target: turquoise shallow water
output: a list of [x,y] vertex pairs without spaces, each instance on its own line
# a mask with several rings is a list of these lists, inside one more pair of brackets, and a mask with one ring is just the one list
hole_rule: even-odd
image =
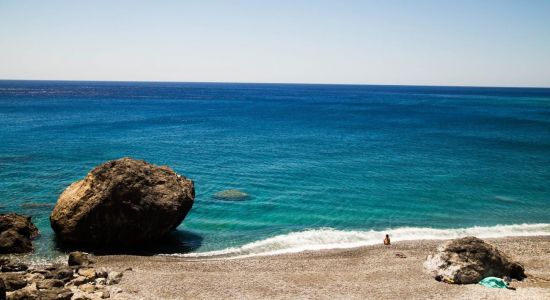
[[[468,227],[476,233],[492,232],[496,235],[550,231],[550,178],[550,89],[532,89],[325,85],[170,83],[127,83],[0,81],[0,210],[31,214],[42,232],[37,244],[39,256],[57,255],[48,219],[51,206],[64,188],[104,161],[129,156],[167,165],[196,182],[196,204],[175,236],[175,242],[184,245],[175,252],[204,252],[237,247],[275,237],[262,247],[268,250],[292,240],[292,247],[299,248],[301,243],[346,245],[377,238],[388,227],[404,238],[473,232],[451,230]],[[213,195],[225,189],[241,189],[252,196],[244,201],[221,201]],[[542,224],[538,227],[495,227],[495,225]],[[425,228],[444,229],[443,233],[429,232]],[[490,228],[473,230],[476,225]]]

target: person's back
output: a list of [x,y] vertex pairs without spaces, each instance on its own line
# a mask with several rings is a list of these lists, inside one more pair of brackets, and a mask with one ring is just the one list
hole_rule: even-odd
[[384,240],[384,245],[390,245],[390,239],[388,234],[386,234],[386,236]]

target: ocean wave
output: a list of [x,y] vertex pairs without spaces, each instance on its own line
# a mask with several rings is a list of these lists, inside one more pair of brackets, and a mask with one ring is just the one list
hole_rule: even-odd
[[373,230],[363,231],[349,231],[326,228],[308,230],[280,235],[250,243],[239,247],[235,247],[214,251],[179,254],[172,254],[176,256],[194,258],[238,258],[258,256],[267,256],[318,250],[353,248],[381,243],[386,233],[390,234],[392,241],[450,239],[468,236],[475,236],[481,238],[493,238],[515,236],[545,236],[550,235],[550,224],[519,224],[515,225],[499,225],[488,227],[477,226],[468,228],[444,229],[405,227],[378,231]]

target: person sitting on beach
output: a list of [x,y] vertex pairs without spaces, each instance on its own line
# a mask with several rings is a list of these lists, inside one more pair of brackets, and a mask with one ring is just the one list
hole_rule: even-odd
[[386,234],[384,241],[383,240],[384,245],[390,245],[390,239],[388,234]]

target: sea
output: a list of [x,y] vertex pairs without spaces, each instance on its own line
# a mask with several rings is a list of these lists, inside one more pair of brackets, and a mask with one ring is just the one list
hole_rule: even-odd
[[[550,235],[550,89],[534,88],[289,84],[33,81],[0,80],[0,213],[15,212],[31,216],[42,234],[35,241],[34,258],[60,257],[65,252],[57,244],[49,222],[49,215],[59,195],[69,184],[84,177],[92,168],[108,160],[131,157],[159,165],[166,165],[195,182],[196,196],[194,206],[184,221],[154,253],[196,257],[269,255],[319,249],[348,248],[381,243],[386,233],[395,241],[422,239],[443,239],[471,235],[482,237]],[[249,195],[245,200],[220,199],[216,193],[234,188]]]

